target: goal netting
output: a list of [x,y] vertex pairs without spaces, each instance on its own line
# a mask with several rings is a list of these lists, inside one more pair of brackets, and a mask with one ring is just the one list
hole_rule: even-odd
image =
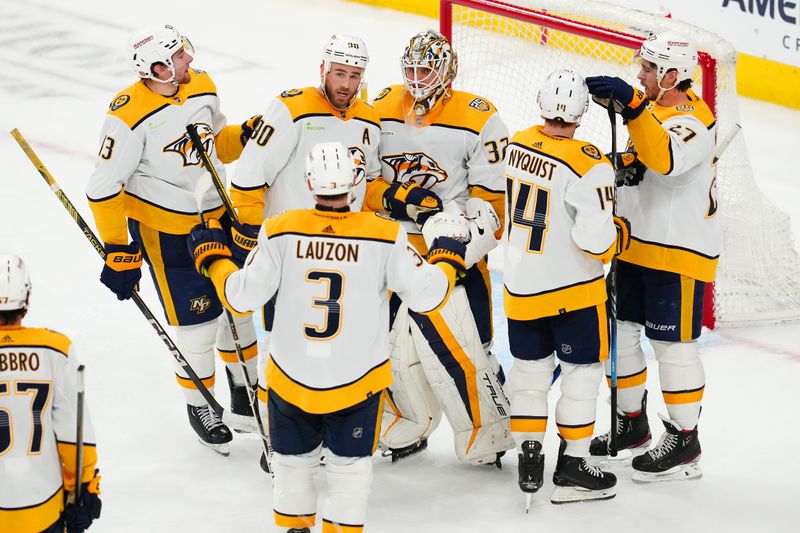
[[[441,0],[441,29],[452,41],[459,58],[459,70],[454,86],[486,97],[497,106],[511,133],[540,122],[536,100],[538,88],[549,73],[559,68],[571,68],[585,76],[602,75],[618,76],[637,86],[635,74],[631,67],[633,55],[645,38],[670,28],[690,37],[700,51],[700,63],[694,75],[695,89],[716,112],[718,143],[729,136],[739,122],[735,74],[736,52],[731,45],[713,33],[666,17],[594,1],[580,0],[516,0],[510,3],[491,0]],[[762,325],[800,320],[800,259],[795,248],[789,217],[771,204],[755,183],[743,136],[737,135],[720,158],[717,169],[719,214],[722,218],[723,240],[713,297],[713,310],[707,301],[706,326]],[[604,150],[610,150],[610,127],[606,111],[592,103],[579,128],[579,136],[596,144]],[[617,146],[623,146],[627,136],[620,122]]]

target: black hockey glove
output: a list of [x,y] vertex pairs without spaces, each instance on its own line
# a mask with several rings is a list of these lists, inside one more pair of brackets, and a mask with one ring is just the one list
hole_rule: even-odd
[[67,533],[81,533],[88,529],[94,520],[99,518],[101,514],[102,503],[99,497],[100,491],[99,486],[100,476],[97,475],[98,471],[95,471],[95,476],[91,481],[83,483],[80,498],[77,502],[66,504],[62,515],[65,523]]
[[114,292],[119,300],[130,299],[141,277],[142,255],[137,243],[132,241],[129,245],[105,244],[106,261],[100,276],[100,281],[113,292]]
[[187,237],[187,245],[190,252],[194,258],[196,270],[204,276],[208,276],[207,270],[214,261],[226,258],[230,258],[232,254],[228,246],[228,239],[218,220],[214,219],[208,219],[207,226],[200,224],[196,225]]
[[256,115],[249,118],[249,119],[242,123],[242,132],[240,136],[240,141],[243,147],[247,142],[259,128],[262,122],[262,115]]
[[606,156],[614,162],[616,180],[617,187],[626,186],[637,186],[643,179],[646,168],[644,164],[638,159],[638,155],[635,151],[612,154],[610,153]]
[[466,244],[450,237],[440,236],[433,241],[427,256],[428,263],[434,264],[441,262],[446,262],[455,268],[457,276],[459,279],[465,275],[467,270],[464,257],[466,253]]
[[590,94],[595,102],[604,107],[608,107],[609,99],[613,104],[614,111],[620,114],[626,121],[635,119],[643,112],[649,102],[644,92],[631,86],[619,77],[593,76],[585,79]]
[[239,268],[243,266],[246,259],[251,250],[257,245],[257,240],[260,229],[259,225],[246,224],[234,222],[231,228],[231,236],[232,244],[231,246],[232,258]]
[[421,228],[429,217],[443,210],[441,199],[433,192],[409,181],[404,183],[396,182],[392,183],[383,195],[382,202],[384,207],[389,213],[392,218],[399,220],[412,220]]

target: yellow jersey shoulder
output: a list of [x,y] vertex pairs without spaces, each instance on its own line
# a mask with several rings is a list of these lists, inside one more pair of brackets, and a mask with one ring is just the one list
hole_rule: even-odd
[[65,356],[68,356],[70,347],[72,343],[70,339],[61,333],[45,328],[33,328],[24,327],[17,329],[6,329],[0,330],[0,349],[4,346],[30,346],[34,347],[39,346],[52,349],[61,353]]
[[402,108],[402,104],[404,93],[404,89],[403,85],[394,85],[385,88],[379,93],[373,101],[372,105],[376,111],[379,119],[387,119],[404,120]]
[[311,115],[328,116],[335,116],[345,120],[356,119],[372,123],[379,127],[379,120],[376,111],[368,104],[357,98],[353,105],[344,112],[335,109],[319,91],[316,87],[306,87],[299,89],[291,89],[281,92],[277,99],[285,105],[291,117],[294,122]]
[[167,105],[178,105],[190,98],[202,95],[216,95],[216,86],[207,73],[203,71],[192,69],[191,80],[188,84],[179,86],[178,93],[172,97],[165,97],[152,91],[140,80],[118,93],[109,105],[108,115],[116,116],[132,129],[140,123],[143,119]]
[[496,107],[487,99],[477,95],[463,91],[452,90],[450,98],[445,104],[440,114],[434,122],[439,124],[467,129],[478,133],[482,130],[489,118],[497,112]]
[[714,114],[704,100],[695,94],[693,90],[689,89],[687,93],[688,102],[674,106],[667,107],[656,104],[652,107],[652,112],[661,123],[673,117],[683,115],[691,115],[709,129],[715,124],[716,120]]
[[289,233],[310,236],[337,238],[351,238],[395,242],[400,227],[398,222],[381,217],[373,212],[343,212],[299,209],[288,211],[278,216],[268,219],[264,222],[266,235],[270,238]]
[[523,146],[528,149],[558,160],[570,168],[580,177],[585,175],[598,164],[610,164],[609,160],[598,147],[589,142],[571,138],[553,136],[543,132],[543,126],[539,125],[517,132],[512,138],[511,143]]

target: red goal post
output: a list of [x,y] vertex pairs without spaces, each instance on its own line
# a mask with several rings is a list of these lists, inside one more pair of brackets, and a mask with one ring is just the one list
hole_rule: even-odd
[[[563,67],[572,68],[585,76],[603,74],[621,77],[636,85],[635,75],[631,67],[633,55],[648,36],[669,29],[680,32],[693,40],[699,51],[699,63],[693,78],[696,92],[700,93],[717,117],[718,141],[737,128],[739,118],[735,79],[736,52],[732,46],[714,34],[673,19],[590,0],[516,0],[512,3],[493,0],[440,0],[440,31],[450,39],[459,57],[459,71],[454,86],[488,98],[495,104],[512,133],[540,121],[535,101],[539,85],[551,71]],[[716,283],[707,285],[704,324],[709,327],[776,323],[800,319],[800,260],[794,247],[789,219],[768,201],[755,184],[742,135],[737,135],[717,165],[718,191],[723,230],[723,243]],[[610,149],[610,128],[606,114],[593,104],[582,120],[579,135],[606,150]],[[777,259],[786,266],[777,270],[770,265]],[[759,218],[758,225],[751,222],[753,214]],[[619,138],[617,146],[623,146],[625,138]]]

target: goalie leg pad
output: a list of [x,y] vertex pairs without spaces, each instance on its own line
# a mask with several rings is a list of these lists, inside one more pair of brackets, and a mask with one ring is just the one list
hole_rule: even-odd
[[394,450],[415,446],[428,437],[437,426],[441,418],[441,408],[424,374],[410,331],[410,321],[407,307],[403,304],[398,311],[389,336],[393,382],[390,388],[383,414],[380,441],[380,447],[384,450]]
[[[216,336],[217,324],[216,319],[204,323],[190,326],[176,326],[175,331],[175,343],[189,364],[207,388],[213,395],[214,389],[215,374],[214,345]],[[180,364],[176,362],[176,378],[184,394],[187,404],[194,406],[201,406],[207,403]]]
[[[641,333],[643,328],[639,323],[617,320],[617,372],[618,408],[624,413],[633,413],[640,409],[645,390],[647,371],[646,359],[641,344]],[[610,386],[610,360],[605,360],[605,371],[608,385]]]
[[659,367],[660,382],[663,396],[670,419],[683,428],[694,429],[697,425],[701,409],[701,403],[704,391],[705,379],[704,368],[699,356],[699,351],[696,342],[673,342],[651,341]]
[[[241,317],[233,317],[234,322],[245,361],[250,385],[256,384],[258,376],[258,347],[255,326],[251,315]],[[234,384],[240,386],[245,384],[243,373],[241,368],[232,334],[227,317],[224,313],[219,319],[216,343],[218,353],[231,373]]]
[[[368,501],[372,480],[372,462],[370,457],[343,457],[329,452],[326,458],[326,464],[325,473],[328,484],[328,497],[322,507],[323,529],[333,531],[360,531],[364,524],[367,510]],[[337,529],[336,525],[349,526]]]
[[597,398],[599,391],[599,385],[602,379],[603,371],[601,363],[585,364],[574,364],[561,362],[562,372],[561,395],[556,407],[556,422],[560,435],[564,438],[566,445],[565,454],[572,457],[587,457],[589,453],[589,447],[594,428],[597,405]]
[[518,451],[522,453],[521,446],[523,442],[530,440],[542,443],[545,434],[548,416],[548,393],[551,386],[555,360],[554,354],[544,358],[531,360],[515,358],[509,374],[508,384],[510,393],[511,415],[510,424],[514,439],[518,446]]
[[321,452],[321,445],[308,453],[296,455],[273,454],[272,465],[274,474],[273,483],[273,501],[274,517],[276,525],[287,528],[294,528],[313,527],[315,523],[317,502],[317,493],[313,481],[314,475],[318,471]]
[[463,287],[458,286],[453,291],[449,300],[440,311],[426,315],[411,313],[413,320],[411,327],[413,339],[426,376],[454,432],[456,453],[459,459],[476,464],[495,463],[499,454],[514,447],[509,425],[510,415],[509,403],[486,355]]

